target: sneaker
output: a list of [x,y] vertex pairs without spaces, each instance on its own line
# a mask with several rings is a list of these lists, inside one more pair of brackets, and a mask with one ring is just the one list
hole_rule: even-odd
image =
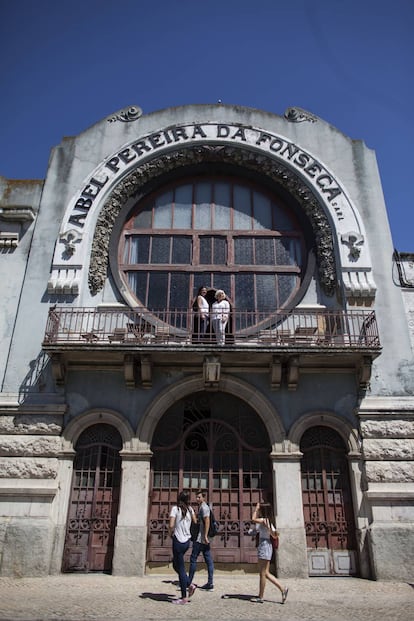
[[171,602],[171,603],[179,605],[183,605],[189,602],[188,601],[188,600],[184,598],[181,598],[177,599],[173,599]]
[[251,599],[252,602],[257,603],[264,603],[264,600],[262,598],[258,597],[255,597]]
[[214,585],[208,583],[199,588],[209,591],[213,591],[214,589]]
[[282,594],[282,604],[284,604],[287,598],[288,594],[288,588],[284,588],[286,589],[283,589]]
[[197,585],[193,583],[188,587],[188,593],[189,597],[192,597],[194,594],[197,588]]

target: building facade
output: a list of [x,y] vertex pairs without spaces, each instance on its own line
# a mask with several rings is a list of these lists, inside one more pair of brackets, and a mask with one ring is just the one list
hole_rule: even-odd
[[[53,148],[45,181],[0,180],[0,227],[2,299],[0,369],[0,575],[34,576],[67,571],[106,571],[123,576],[166,570],[172,558],[167,528],[169,511],[180,489],[206,488],[221,528],[212,545],[217,568],[250,570],[256,561],[255,541],[249,533],[252,510],[258,500],[272,501],[281,538],[276,565],[279,576],[352,575],[377,579],[412,579],[414,445],[412,256],[394,253],[375,155],[361,142],[350,139],[323,120],[299,108],[289,108],[283,116],[246,108],[221,104],[178,107],[144,115],[138,105],[122,110]],[[224,289],[229,306],[223,345],[216,339],[214,301],[218,289]],[[209,320],[202,332],[194,301],[200,288],[205,286]]]

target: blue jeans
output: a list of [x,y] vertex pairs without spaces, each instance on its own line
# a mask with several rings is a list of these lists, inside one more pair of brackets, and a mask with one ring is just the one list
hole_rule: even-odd
[[202,552],[205,562],[207,566],[208,576],[208,584],[213,586],[213,580],[214,566],[211,554],[210,548],[210,544],[205,544],[195,541],[193,544],[192,551],[190,559],[189,574],[189,585],[193,582],[194,575],[196,571],[197,561],[199,554]]
[[191,539],[184,543],[179,542],[177,538],[174,535],[172,544],[173,554],[173,567],[179,577],[179,580],[181,592],[181,597],[186,599],[187,595],[187,589],[190,583],[190,582],[185,569],[185,565],[184,556],[189,548]]

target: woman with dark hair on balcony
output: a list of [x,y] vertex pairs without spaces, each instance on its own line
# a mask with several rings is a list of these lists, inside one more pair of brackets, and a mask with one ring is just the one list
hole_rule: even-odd
[[209,318],[209,306],[208,302],[206,298],[207,292],[207,288],[203,286],[199,288],[196,298],[193,303],[192,308],[195,313],[194,320],[194,341],[204,341],[207,330]]

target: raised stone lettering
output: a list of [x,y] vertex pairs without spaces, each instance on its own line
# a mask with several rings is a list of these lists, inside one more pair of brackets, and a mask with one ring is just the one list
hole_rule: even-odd
[[230,127],[227,125],[218,124],[217,127],[217,137],[221,138],[225,138],[229,136],[230,131]]
[[119,171],[119,165],[118,167],[119,162],[119,158],[117,157],[113,157],[106,163],[106,167],[110,169],[111,171],[116,173],[117,172]]
[[283,155],[287,152],[288,154],[288,159],[290,160],[299,150],[297,146],[293,144],[289,143],[287,143],[285,148],[282,150],[280,154]]
[[246,141],[245,131],[244,128],[239,128],[234,134],[232,137],[233,140],[237,138],[241,139],[242,141]]
[[[332,179],[329,174],[323,174],[319,176],[316,181],[317,185],[322,188],[325,188],[334,181]],[[327,184],[323,183],[323,179],[324,181],[325,179],[329,180]]]
[[270,149],[271,150],[276,152],[280,150],[282,147],[284,143],[281,139],[275,138],[277,139],[272,140],[272,141],[269,147]]
[[328,201],[330,202],[342,193],[341,188],[340,190],[337,186],[336,188],[328,188],[322,189],[322,193],[327,194],[328,194]]
[[109,178],[110,177],[106,176],[104,181],[100,181],[97,179],[93,177],[90,179],[89,184],[94,185],[102,189],[109,179]]
[[133,144],[132,147],[136,152],[140,157],[145,151],[151,151],[151,146],[147,145],[145,140],[141,140],[136,143]]
[[[324,174],[319,175],[316,180],[316,184],[321,188],[322,193],[330,195],[328,197],[329,202],[330,202],[339,195],[341,194],[341,190],[337,187],[329,187],[327,186],[335,182],[334,181],[331,176],[326,173],[322,173]],[[342,215],[337,211],[340,220]],[[327,180],[327,183],[324,181]]]
[[[115,183],[117,176],[123,173],[128,166],[139,158],[146,155],[156,149],[182,141],[214,138],[215,131],[217,140],[230,138],[234,141],[248,142],[289,161],[299,169],[304,170],[313,181],[321,195],[332,204],[339,220],[344,217],[340,206],[334,201],[342,192],[335,180],[324,168],[308,154],[300,150],[298,146],[274,134],[250,127],[236,124],[214,123],[203,125],[199,123],[174,126],[153,133],[125,148],[105,162],[85,186],[73,208],[73,212],[79,209],[83,213],[73,213],[68,220],[76,226],[83,227],[85,218],[94,200],[108,181]],[[111,173],[105,174],[104,168]]]
[[195,125],[193,129],[193,133],[192,138],[194,138],[198,136],[205,138],[208,136],[206,134],[200,125]]
[[171,144],[172,140],[172,139],[169,134],[168,131],[164,131],[163,134],[165,139],[168,144]]
[[270,141],[272,138],[273,137],[269,134],[262,132],[260,132],[260,134],[256,142],[256,145],[259,145],[263,143],[264,142]]
[[148,139],[154,149],[164,145],[165,143],[166,142],[162,141],[161,134],[159,133],[155,133],[148,137]]
[[73,224],[75,226],[79,226],[77,227],[82,228],[84,227],[84,223],[86,216],[86,214],[72,214],[69,219],[69,222]]
[[314,161],[305,168],[305,172],[307,172],[309,176],[313,178],[318,173],[322,171],[321,167]]
[[84,198],[80,197],[77,201],[74,207],[74,209],[84,210],[87,213],[83,214],[72,214],[69,219],[71,223],[82,228],[84,225],[84,221],[90,208],[92,205],[92,199],[88,198]]
[[92,187],[90,184],[86,186],[82,192],[82,196],[88,196],[94,198],[96,197],[100,190],[100,187],[96,188]]
[[92,199],[88,198],[84,198],[80,197],[77,201],[74,207],[76,209],[88,211],[92,205]]
[[188,136],[184,127],[176,127],[171,129],[171,131],[173,135],[173,137],[176,142],[180,140],[180,138],[182,138],[187,141],[188,137]]
[[126,149],[118,153],[119,158],[125,163],[127,163],[135,159],[136,159],[136,154],[132,153],[131,152],[129,148]]
[[294,161],[297,165],[303,168],[308,164],[310,159],[308,155],[302,152],[300,152]]

